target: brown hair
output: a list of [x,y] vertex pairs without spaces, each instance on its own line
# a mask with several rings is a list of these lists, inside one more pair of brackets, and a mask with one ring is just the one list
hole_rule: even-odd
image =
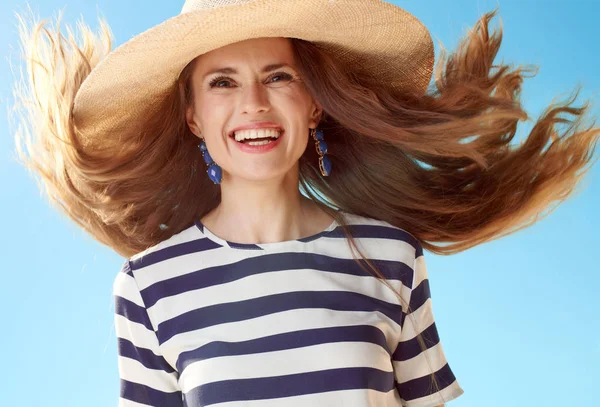
[[[532,224],[572,193],[591,163],[600,129],[583,123],[587,106],[573,107],[577,92],[567,101],[548,107],[523,143],[511,146],[519,122],[529,119],[518,100],[523,79],[536,73],[533,68],[493,65],[502,40],[501,28],[490,34],[488,26],[496,11],[484,15],[455,51],[437,64],[435,83],[425,95],[404,93],[377,84],[369,77],[352,71],[314,44],[293,38],[298,67],[310,93],[322,104],[325,113],[322,124],[334,169],[329,177],[321,178],[315,148],[307,148],[300,161],[300,188],[343,226],[354,249],[358,251],[360,265],[386,281],[359,249],[336,209],[385,221],[412,233],[428,250],[442,254],[455,253],[505,235]],[[38,172],[49,197],[94,238],[128,257],[176,234],[213,209],[220,202],[220,190],[205,175],[205,165],[197,149],[198,140],[186,126],[185,107],[191,96],[188,82],[191,72],[190,64],[154,114],[140,127],[133,122],[129,133],[119,135],[117,144],[94,145],[80,138],[73,123],[72,106],[77,89],[100,59],[110,51],[110,32],[104,22],[97,37],[83,24],[79,25],[84,44],[79,46],[70,30],[65,38],[58,27],[49,31],[43,21],[29,29],[21,19],[21,32],[29,79],[16,89],[17,99],[23,103],[22,128],[16,135],[18,152],[24,163]]]
[[[570,195],[589,167],[600,130],[582,122],[587,107],[573,107],[576,92],[568,101],[548,107],[521,146],[511,145],[519,122],[529,118],[518,100],[523,77],[534,74],[533,69],[492,64],[502,41],[501,29],[490,35],[488,26],[495,12],[485,14],[452,55],[438,62],[435,84],[426,95],[403,94],[378,85],[367,77],[356,75],[313,44],[293,38],[297,62],[308,89],[323,106],[325,114],[320,127],[324,130],[334,170],[328,178],[320,177],[315,149],[307,148],[300,162],[300,187],[326,210],[331,207],[389,222],[410,232],[430,251],[449,255],[529,226]],[[21,127],[16,136],[18,154],[24,163],[38,172],[49,198],[93,237],[127,257],[180,232],[215,207],[220,199],[219,187],[212,184],[205,173],[205,166],[197,149],[198,140],[187,127],[184,114],[191,64],[183,71],[180,81],[163,101],[158,114],[148,118],[143,128],[132,125],[132,133],[119,135],[117,144],[88,149],[74,126],[71,108],[76,92],[93,67],[111,50],[111,34],[103,21],[97,38],[84,23],[78,24],[84,45],[79,47],[70,29],[67,38],[60,33],[60,15],[55,30],[49,30],[44,21],[29,29],[21,19],[21,31],[28,76],[16,89],[17,100],[22,103]]]

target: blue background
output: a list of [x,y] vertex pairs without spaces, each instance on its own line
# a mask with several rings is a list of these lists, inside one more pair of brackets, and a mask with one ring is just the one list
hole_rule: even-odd
[[[510,236],[450,257],[427,255],[436,318],[448,359],[466,395],[448,404],[454,407],[539,406],[543,407],[598,405],[595,386],[600,378],[600,317],[598,249],[600,194],[600,165],[595,165],[578,194],[534,226]],[[0,211],[4,215],[0,244],[2,263],[2,281],[0,285],[1,355],[4,361],[0,374],[0,406],[108,406],[117,404],[118,382],[111,287],[123,259],[93,240],[46,203],[30,174],[16,163],[11,128],[5,113],[0,114]],[[523,102],[534,119],[555,96],[565,97],[578,84],[585,86],[579,101],[592,98],[597,105],[600,88],[598,30],[599,1],[431,0],[397,2],[428,25],[435,39],[450,51],[481,14],[499,5],[505,36],[500,57],[507,62],[539,64],[540,74],[524,83]],[[110,23],[117,45],[180,11],[181,3],[174,1],[68,0],[64,21],[73,24],[81,15],[95,29],[100,12]],[[26,9],[25,1],[4,0],[0,15],[0,104],[6,114],[12,105],[10,61],[19,64],[15,11]],[[43,18],[53,17],[66,1],[36,1],[31,7]]]

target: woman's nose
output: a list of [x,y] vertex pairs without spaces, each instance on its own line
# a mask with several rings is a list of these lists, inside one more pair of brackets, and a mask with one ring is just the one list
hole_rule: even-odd
[[242,113],[254,114],[267,111],[271,108],[268,93],[268,91],[264,85],[258,82],[257,82],[244,86],[241,104]]

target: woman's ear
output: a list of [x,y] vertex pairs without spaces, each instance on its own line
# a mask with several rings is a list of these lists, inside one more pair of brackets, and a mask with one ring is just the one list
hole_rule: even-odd
[[199,137],[200,133],[200,132],[199,128],[194,120],[194,111],[193,106],[189,105],[191,106],[186,107],[186,122],[191,132],[195,135]]
[[311,116],[309,120],[309,127],[314,128],[318,127],[318,125],[322,119],[323,113],[323,109],[321,105],[317,101],[313,101],[313,109],[311,113]]

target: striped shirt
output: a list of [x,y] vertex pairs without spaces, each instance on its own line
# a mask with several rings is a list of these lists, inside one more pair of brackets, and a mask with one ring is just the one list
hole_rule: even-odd
[[[362,252],[401,295],[402,302],[391,290],[356,263],[342,228],[336,221],[320,233],[303,239],[263,244],[238,244],[221,239],[199,222],[168,239],[128,259],[114,281],[115,326],[118,343],[121,407],[156,406],[272,407],[276,406],[419,407],[437,406],[460,396],[463,392],[446,360],[433,317],[429,285],[421,244],[410,234],[385,222],[342,212]],[[427,350],[423,352],[416,337],[420,332]],[[430,378],[434,371],[438,389]]]

